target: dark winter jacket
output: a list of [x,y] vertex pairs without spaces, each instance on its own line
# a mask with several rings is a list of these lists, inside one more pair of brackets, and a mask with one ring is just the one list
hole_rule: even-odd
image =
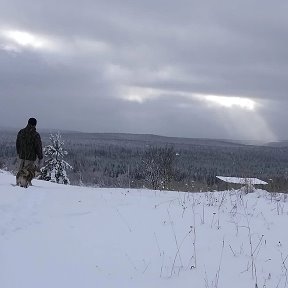
[[43,154],[41,138],[39,134],[36,130],[36,127],[29,124],[25,127],[26,128],[20,130],[18,133],[16,143],[16,147],[17,153],[20,159],[35,161],[38,156],[39,160],[43,159]]

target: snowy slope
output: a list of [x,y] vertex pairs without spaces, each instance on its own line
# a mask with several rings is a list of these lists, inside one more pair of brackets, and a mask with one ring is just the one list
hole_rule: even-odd
[[271,195],[264,191],[257,191],[252,194],[244,195],[239,192],[191,193],[119,189],[97,189],[59,185],[41,181],[34,181],[34,186],[27,189],[11,186],[15,178],[7,172],[0,172],[0,288],[70,288],[121,287],[130,288],[211,287],[256,287],[284,287],[288,285],[287,259],[288,251],[288,205],[285,194]]

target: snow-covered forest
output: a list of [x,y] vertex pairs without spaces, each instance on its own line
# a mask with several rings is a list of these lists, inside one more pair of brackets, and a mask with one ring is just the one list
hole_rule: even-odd
[[[77,185],[81,184],[100,187],[128,187],[137,188],[142,187],[186,191],[205,191],[226,189],[227,185],[216,178],[217,175],[243,177],[257,177],[269,183],[265,189],[272,191],[283,191],[288,188],[288,145],[284,143],[271,143],[267,145],[249,145],[234,141],[198,139],[173,138],[148,135],[67,133],[63,132],[62,136],[65,147],[68,153],[65,159],[74,169],[67,171],[71,183]],[[168,185],[153,187],[153,183],[148,180],[147,171],[152,168],[146,165],[153,148],[157,154],[157,149],[172,149],[173,157],[171,164]],[[16,156],[15,143],[16,131],[1,131],[0,144],[0,168],[6,168],[11,171],[15,169],[15,160]],[[49,144],[49,133],[41,132],[43,146]]]

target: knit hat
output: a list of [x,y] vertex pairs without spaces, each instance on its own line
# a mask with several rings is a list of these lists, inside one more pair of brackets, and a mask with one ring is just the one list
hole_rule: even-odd
[[28,120],[28,124],[30,124],[32,126],[36,126],[37,124],[37,120],[35,118],[31,118]]

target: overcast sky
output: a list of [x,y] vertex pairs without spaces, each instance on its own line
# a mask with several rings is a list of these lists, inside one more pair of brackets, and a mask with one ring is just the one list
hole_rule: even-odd
[[0,126],[21,127],[25,126],[29,117],[37,117],[39,128],[65,129],[92,132],[149,133],[168,136],[270,140],[288,139],[288,69],[288,1],[242,0],[210,1],[176,0],[60,0],[0,0]]

